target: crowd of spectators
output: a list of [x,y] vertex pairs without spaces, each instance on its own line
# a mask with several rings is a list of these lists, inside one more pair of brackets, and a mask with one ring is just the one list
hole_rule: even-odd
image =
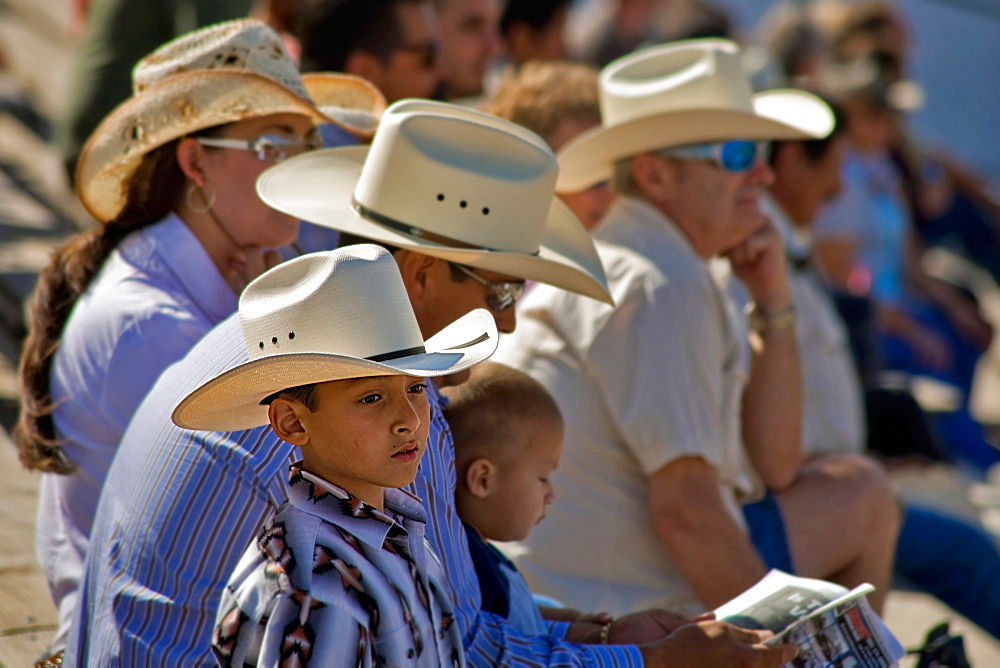
[[[96,0],[80,4],[83,37],[69,98],[55,133],[78,196],[98,224],[58,249],[36,287],[21,366],[22,408],[15,436],[24,466],[43,472],[36,547],[60,617],[50,661],[170,665],[288,660],[429,665],[782,665],[796,650],[706,616],[774,569],[853,586],[869,581],[877,613],[896,577],[932,594],[1000,640],[1000,559],[995,538],[974,522],[898,499],[888,472],[903,467],[946,465],[972,483],[1000,470],[1000,452],[970,407],[974,376],[994,337],[977,280],[927,269],[927,249],[947,249],[994,283],[1000,279],[1000,203],[970,168],[925,147],[907,130],[906,117],[927,95],[907,70],[913,47],[902,12],[891,0],[776,2],[754,36],[737,34],[728,13],[708,0],[610,0],[592,4],[587,35],[568,35],[578,4],[567,0],[261,0],[140,3]],[[954,400],[931,409],[909,390],[930,378]],[[299,321],[329,303],[330,346]],[[358,453],[405,437],[388,465]],[[359,419],[361,403],[390,406],[401,414]],[[485,332],[463,341],[445,336],[461,324]],[[355,381],[385,377],[350,403]],[[274,335],[253,332],[260,317]]]

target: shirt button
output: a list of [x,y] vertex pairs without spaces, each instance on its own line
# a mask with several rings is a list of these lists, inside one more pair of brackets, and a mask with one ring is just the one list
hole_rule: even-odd
[[410,647],[407,651],[406,656],[411,659],[414,657],[415,653],[414,649]]

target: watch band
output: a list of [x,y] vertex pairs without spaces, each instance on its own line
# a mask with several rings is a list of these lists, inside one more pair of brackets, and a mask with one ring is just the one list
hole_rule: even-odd
[[748,305],[747,314],[748,321],[751,331],[763,338],[771,334],[784,329],[794,324],[796,316],[795,306],[791,304],[785,308],[772,313],[765,313],[756,304]]
[[603,624],[600,632],[599,639],[600,644],[605,645],[609,643],[610,633],[613,622],[614,624],[614,619]]

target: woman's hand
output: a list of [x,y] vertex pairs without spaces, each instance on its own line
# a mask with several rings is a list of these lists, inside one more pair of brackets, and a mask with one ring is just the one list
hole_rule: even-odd
[[228,258],[224,278],[237,295],[241,294],[244,288],[253,280],[282,261],[282,256],[274,249],[264,249],[258,246],[247,246],[238,249]]

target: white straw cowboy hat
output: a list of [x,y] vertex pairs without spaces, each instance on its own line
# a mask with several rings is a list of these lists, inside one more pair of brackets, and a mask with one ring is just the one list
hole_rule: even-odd
[[172,421],[182,428],[232,432],[268,424],[268,406],[261,402],[281,390],[308,384],[353,378],[402,374],[417,377],[433,377],[459,372],[490,357],[497,347],[497,329],[492,315],[484,309],[473,310],[424,342],[395,260],[385,249],[369,243],[301,256],[277,266],[251,282],[240,297],[239,313],[249,361],[225,372],[193,391],[173,410]]
[[302,154],[271,167],[259,176],[256,190],[263,201],[286,214],[378,242],[462,264],[550,284],[611,303],[604,272],[590,235],[564,204],[552,194],[559,165],[542,138],[520,126],[487,114],[450,104],[405,99],[387,107],[371,147],[341,147]]
[[733,42],[721,39],[696,39],[666,44],[641,50],[612,62],[602,70],[599,77],[602,124],[572,140],[559,151],[560,171],[557,192],[575,192],[610,178],[615,161],[645,152],[679,145],[740,139],[751,140],[820,138],[832,131],[834,120],[829,107],[815,96],[800,90],[783,89],[754,93],[742,65],[740,49]]
[[[164,45],[140,60],[133,71],[133,94],[98,125],[81,151],[76,173],[77,192],[85,208],[101,223],[117,217],[125,203],[127,185],[145,155],[166,143],[199,130],[236,121],[278,113],[303,113],[317,123],[334,123],[364,140],[370,139],[385,104],[383,96],[367,81],[346,75],[320,74],[301,77],[276,32],[258,20],[243,19],[210,26],[187,34]],[[318,110],[316,104],[331,112],[327,115]]]

